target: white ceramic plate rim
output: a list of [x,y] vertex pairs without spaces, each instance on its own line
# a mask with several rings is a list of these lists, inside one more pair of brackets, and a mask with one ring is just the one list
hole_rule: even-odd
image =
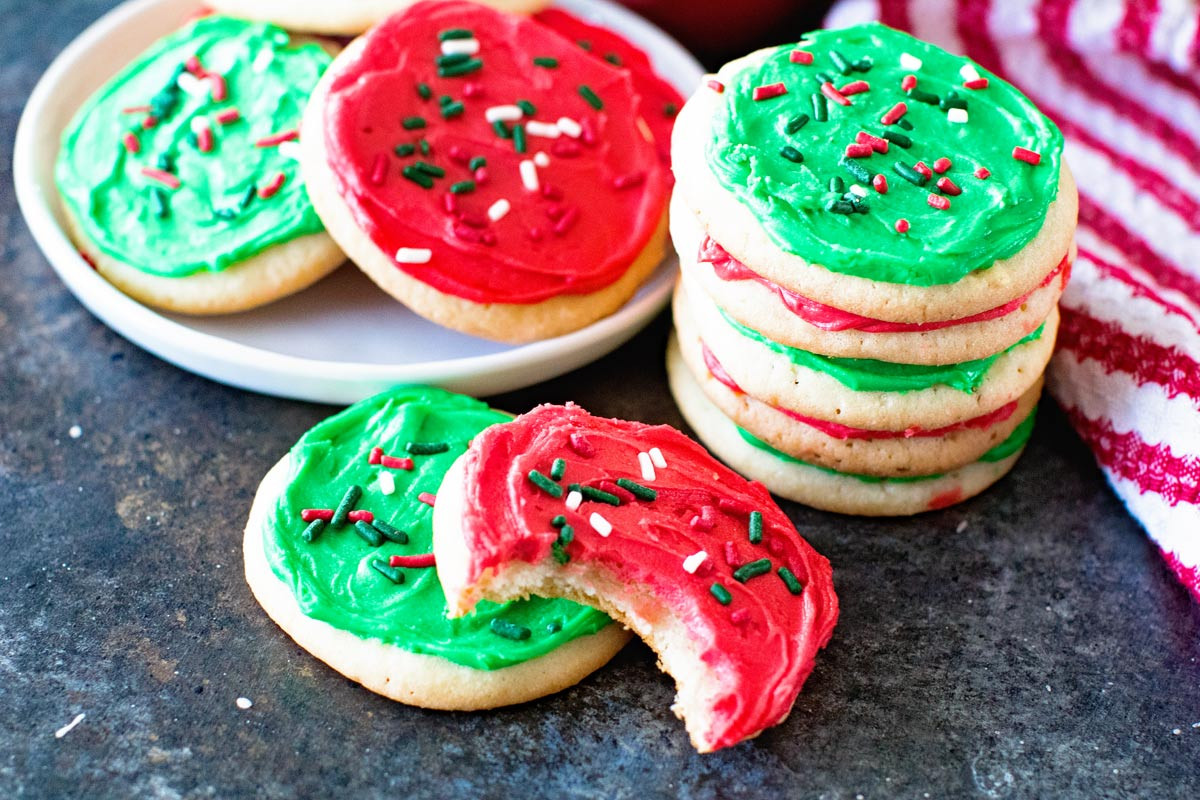
[[[640,292],[615,314],[572,334],[482,355],[403,364],[385,364],[305,358],[252,346],[194,329],[166,317],[115,289],[83,260],[60,223],[57,194],[52,179],[43,183],[38,174],[52,175],[53,146],[50,165],[38,164],[39,122],[85,56],[159,5],[178,5],[182,13],[198,4],[192,0],[129,0],[100,18],[69,44],[51,64],[31,94],[18,126],[13,162],[17,201],[35,240],[69,290],[101,321],[144,349],[187,370],[233,386],[269,394],[319,402],[349,403],[397,383],[429,383],[479,395],[500,393],[552,378],[604,355],[633,336],[665,306],[673,283],[674,263],[668,258]],[[611,27],[647,51],[657,69],[686,96],[698,83],[704,71],[697,61],[669,36],[634,13],[607,0],[556,0],[555,6]],[[55,143],[60,132],[52,131]]]

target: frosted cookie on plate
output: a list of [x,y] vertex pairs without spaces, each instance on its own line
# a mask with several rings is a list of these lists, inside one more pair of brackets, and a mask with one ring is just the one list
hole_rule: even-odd
[[677,684],[676,714],[682,717],[694,746],[703,753],[731,746],[784,721],[835,624],[838,612],[829,563],[807,543],[761,485],[747,482],[714,460],[704,449],[673,428],[593,417],[577,406],[545,406],[481,433],[447,474],[434,515],[434,550],[451,615],[460,616],[488,600],[503,601],[532,595],[566,597],[600,608],[644,638]]
[[483,603],[470,618],[449,620],[432,550],[432,517],[445,471],[485,429],[512,418],[474,399],[427,387],[400,387],[356,404],[315,426],[268,472],[256,494],[244,535],[245,574],[256,599],[281,628],[314,656],[371,690],[398,701],[428,708],[458,710],[482,709],[527,701],[569,687],[609,660],[627,642],[629,634],[598,611],[564,600],[536,598],[508,604]]
[[447,327],[496,340],[519,342],[556,336],[585,326],[619,309],[659,264],[666,250],[666,208],[671,178],[646,115],[664,111],[644,103],[629,70],[602,60],[539,22],[467,2],[423,2],[383,22],[346,48],[323,79],[306,113],[303,131],[303,167],[314,204],[332,234],[355,263],[383,289],[419,314]]
[[[365,31],[388,16],[413,4],[415,0],[338,0],[334,3],[327,0],[211,0],[206,4],[220,12],[234,16],[271,22],[292,30],[334,35],[355,35]],[[477,0],[498,9],[516,13],[532,13],[549,6],[549,0]]]
[[318,43],[296,43],[279,27],[208,15],[154,44],[86,101],[64,133],[55,173],[69,229],[78,247],[105,278],[130,296],[158,308],[191,314],[217,314],[253,308],[305,288],[339,266],[345,257],[325,231],[306,193],[300,173],[296,140],[304,106],[331,58]]

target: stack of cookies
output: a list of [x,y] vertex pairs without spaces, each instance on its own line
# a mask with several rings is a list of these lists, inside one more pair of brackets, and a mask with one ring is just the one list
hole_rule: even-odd
[[672,392],[695,432],[724,460],[780,495],[830,511],[876,515],[910,514],[953,504],[985,489],[1011,469],[1028,439],[1058,324],[1057,302],[1069,276],[1077,209],[1076,189],[1062,156],[1062,135],[1021,92],[971,62],[879,24],[811,33],[798,44],[763,50],[728,64],[702,86],[680,113],[672,142],[677,179],[670,224],[683,269],[674,302],[676,332],[667,355]]

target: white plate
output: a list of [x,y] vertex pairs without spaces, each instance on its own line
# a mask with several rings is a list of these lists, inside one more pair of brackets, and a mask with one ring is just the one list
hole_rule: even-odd
[[[220,317],[196,318],[157,312],[120,293],[85,263],[65,233],[52,171],[62,131],[83,101],[135,54],[178,26],[184,15],[200,5],[194,0],[133,0],[119,6],[83,32],[53,62],[32,93],[20,122],[14,149],[14,178],[19,204],[35,240],[69,289],[99,319],[144,349],[187,370],[233,386],[290,398],[341,404],[350,403],[399,383],[428,383],[475,395],[495,394],[546,380],[599,358],[632,337],[666,305],[677,265],[673,258],[665,261],[634,297],[614,315],[569,335],[521,346],[504,345],[453,332],[422,319],[380,291],[355,268],[348,265],[304,292],[254,311]],[[631,12],[606,0],[559,0],[554,4],[618,32],[648,52],[657,71],[687,96],[704,72],[696,60],[668,35]]]

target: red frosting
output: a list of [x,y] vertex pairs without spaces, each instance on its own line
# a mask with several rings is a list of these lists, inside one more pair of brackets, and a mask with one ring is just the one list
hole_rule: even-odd
[[[659,157],[653,134],[641,116],[662,115],[662,109],[645,109],[631,72],[594,57],[571,40],[530,19],[463,2],[423,2],[393,16],[369,31],[331,80],[325,114],[326,147],[338,189],[362,230],[387,254],[405,248],[432,250],[428,263],[398,263],[400,270],[440,291],[479,303],[536,303],[564,293],[580,294],[597,291],[616,281],[648,243],[660,221],[670,185],[669,169]],[[501,139],[485,116],[487,108],[532,102],[537,113],[506,124],[554,123],[565,117],[581,125],[581,135],[552,138],[526,133],[527,152],[517,153],[513,139]],[[482,68],[457,77],[438,77],[439,32],[466,28],[478,42]],[[402,176],[402,169],[421,160],[445,171],[445,176],[432,176],[434,187],[428,190]],[[518,166],[541,150],[550,159],[547,167],[537,167],[539,189],[527,189]],[[512,207],[500,220],[492,221],[487,212],[498,200],[507,200]],[[463,112],[443,119],[441,97],[463,104]],[[474,191],[451,195],[449,186],[468,180],[477,182]],[[469,168],[470,159],[482,156],[488,161],[482,172]],[[396,146],[418,145],[414,155],[397,156]],[[604,104],[599,111],[587,100],[588,89]],[[556,67],[534,65],[534,58],[556,60]],[[419,84],[430,87],[430,99],[420,97]],[[419,149],[422,139],[430,146],[427,156]]]
[[[902,323],[873,319],[835,308],[804,297],[781,286],[754,272],[730,254],[710,237],[706,236],[699,247],[698,262],[711,264],[718,278],[725,281],[753,280],[775,292],[790,311],[810,324],[825,331],[856,330],[873,333],[908,332],[923,332],[1000,318],[1020,308],[1036,289],[1002,305],[968,317],[922,323]],[[1069,256],[1065,255],[1056,267],[1045,278],[1037,288],[1046,287],[1058,275],[1062,275],[1062,286],[1066,287],[1070,272]]]
[[[463,536],[470,556],[465,579],[470,583],[512,561],[540,562],[551,558],[559,534],[550,521],[562,513],[575,532],[565,551],[571,560],[557,570],[597,572],[635,589],[622,597],[646,597],[643,616],[652,619],[664,607],[684,626],[718,684],[711,708],[711,726],[691,734],[702,750],[730,746],[782,720],[788,714],[820,648],[829,641],[838,611],[829,562],[805,542],[762,485],[747,481],[712,458],[703,448],[673,428],[593,417],[576,406],[541,406],[508,424],[494,426],[479,434],[466,455]],[[586,499],[576,512],[564,505],[569,484],[612,489],[622,477],[656,491],[655,500],[638,499],[626,491],[619,507]],[[567,461],[558,499],[530,481],[531,469],[549,475],[556,458]],[[642,476],[638,454],[658,447],[666,461],[651,481]],[[741,583],[732,576],[738,566],[768,558],[771,570]],[[762,541],[753,545],[748,533],[750,511],[762,513]],[[795,596],[777,570],[786,566],[804,588]],[[603,537],[588,521],[596,512],[611,524],[611,534]],[[684,569],[684,560],[702,550],[708,555],[693,574]],[[732,596],[728,605],[722,605],[711,591],[718,583]]]
[[[815,428],[830,437],[843,440],[856,439],[887,440],[885,439],[940,437],[960,430],[985,429],[1002,422],[1011,417],[1018,407],[1018,401],[1014,400],[988,413],[936,429],[925,429],[915,425],[900,431],[878,430],[857,428],[805,415],[775,406],[768,406],[795,420]],[[745,393],[703,341],[701,345],[704,362],[712,377],[739,395]]]

